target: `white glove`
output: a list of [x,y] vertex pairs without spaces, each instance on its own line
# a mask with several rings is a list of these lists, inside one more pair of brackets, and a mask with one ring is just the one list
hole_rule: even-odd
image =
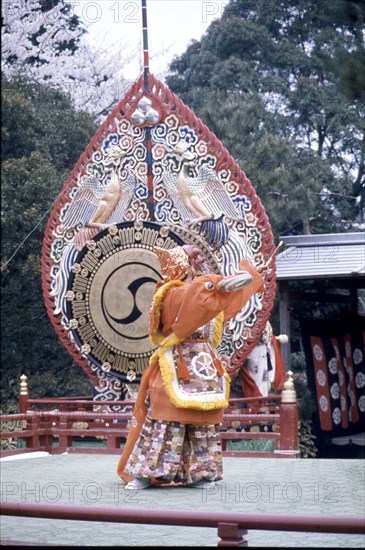
[[231,276],[227,276],[222,279],[216,286],[217,290],[223,292],[235,292],[247,286],[251,283],[253,279],[251,275],[246,271],[241,271],[236,274]]

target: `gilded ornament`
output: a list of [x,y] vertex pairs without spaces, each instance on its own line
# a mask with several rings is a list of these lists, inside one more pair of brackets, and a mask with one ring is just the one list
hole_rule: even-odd
[[145,118],[147,123],[153,125],[151,124],[156,124],[159,122],[160,118],[160,116],[158,112],[154,109],[151,109],[146,113]]
[[74,263],[71,268],[71,271],[76,274],[80,272],[81,268],[81,265],[78,263]]
[[249,431],[253,433],[261,432],[260,431],[260,430],[259,426],[252,426]]
[[168,227],[164,226],[162,227],[161,228],[159,232],[160,234],[163,238],[166,238],[169,234],[170,229]]
[[95,250],[96,246],[96,245],[95,241],[91,240],[89,241],[87,241],[86,245],[88,249],[92,251]]
[[75,297],[75,293],[71,290],[68,290],[65,295],[66,300],[69,301],[73,301]]
[[132,370],[128,371],[128,372],[126,376],[129,382],[133,382],[136,378],[136,373]]
[[101,369],[105,372],[109,372],[111,369],[111,364],[108,362],[106,362],[101,365]]
[[138,109],[136,109],[133,113],[131,117],[132,123],[137,126],[140,126],[144,124],[145,120],[145,116],[143,112]]
[[69,329],[72,330],[77,329],[77,328],[79,325],[78,321],[76,320],[78,319],[71,319],[69,322]]
[[137,231],[141,231],[143,228],[143,222],[140,220],[136,220],[138,221],[135,221],[133,225],[134,225],[134,229]]
[[151,109],[152,103],[150,99],[144,96],[144,97],[141,98],[138,103],[138,107],[142,113],[146,113]]
[[90,353],[91,349],[90,345],[88,344],[83,344],[80,350],[82,354],[86,355]]
[[20,376],[20,394],[23,395],[27,395],[28,393],[28,380],[27,376],[23,374],[23,375]]
[[110,225],[108,228],[108,230],[109,234],[113,236],[117,234],[118,233],[118,229],[116,225]]
[[293,377],[293,372],[289,370],[287,373],[287,379],[284,384],[284,388],[281,394],[281,403],[295,403],[297,402],[295,389]]
[[88,429],[89,427],[88,423],[84,422],[75,422],[72,424],[72,428],[75,429]]

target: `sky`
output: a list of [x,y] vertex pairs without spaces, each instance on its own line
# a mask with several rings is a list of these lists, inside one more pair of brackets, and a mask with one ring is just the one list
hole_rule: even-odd
[[[199,40],[213,20],[220,18],[225,5],[229,2],[220,0],[147,0],[148,39],[150,63],[150,72],[161,78],[167,70],[168,65],[174,55],[183,54],[192,39]],[[124,66],[123,71],[126,78],[137,79],[142,71],[142,13],[141,0],[71,0],[76,14],[81,18],[88,31],[88,38],[96,47],[121,51],[122,57],[116,55],[116,61],[125,57],[131,61]]]

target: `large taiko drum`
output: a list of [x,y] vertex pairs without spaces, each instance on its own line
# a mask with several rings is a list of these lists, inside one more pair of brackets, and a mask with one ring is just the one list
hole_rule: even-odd
[[[262,266],[274,250],[274,242],[268,217],[251,183],[223,145],[181,100],[152,75],[148,75],[148,86],[141,76],[100,127],[73,169],[54,206],[45,233],[42,256],[43,291],[48,315],[61,341],[96,386],[108,387],[109,397],[118,395],[105,380],[116,380],[120,383],[138,382],[148,363],[153,347],[148,337],[148,313],[155,285],[160,279],[159,265],[153,250],[154,245],[167,248],[186,243],[197,245],[205,256],[208,268],[215,273],[231,274],[241,259],[247,259],[257,266]],[[234,372],[254,346],[263,331],[272,309],[275,297],[275,259],[266,274],[264,293],[255,295],[240,313],[225,326],[221,346],[217,349],[225,360],[229,372]]]

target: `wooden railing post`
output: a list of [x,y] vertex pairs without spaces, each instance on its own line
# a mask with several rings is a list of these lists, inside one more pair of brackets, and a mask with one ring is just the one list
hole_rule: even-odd
[[27,376],[23,374],[23,375],[20,376],[20,383],[19,404],[19,412],[22,413],[26,413],[28,405],[29,394],[28,393],[28,381]]
[[52,454],[52,444],[53,440],[52,431],[52,421],[47,417],[46,417],[41,420],[39,424],[39,428],[43,431],[43,435],[40,436],[40,443],[41,447],[44,447],[44,450]]
[[218,535],[221,540],[217,545],[219,547],[248,547],[248,542],[244,539],[244,535],[247,535],[247,530],[240,528],[237,523],[218,522]]
[[284,388],[281,395],[280,416],[280,452],[287,452],[289,457],[296,458],[299,456],[298,443],[298,411],[296,395],[293,378],[293,373],[289,370],[287,374],[287,379],[284,384]]
[[[114,434],[108,434],[107,437],[107,448],[108,450],[112,450],[119,449],[120,447],[121,442],[121,438],[120,434],[117,432]],[[110,423],[105,423],[105,427],[108,428],[110,427]]]
[[72,446],[72,436],[68,435],[67,431],[70,427],[71,424],[67,417],[68,416],[63,417],[61,412],[59,419],[59,442],[58,451],[61,452],[66,452],[70,446],[71,448]]
[[38,450],[40,446],[39,433],[39,418],[38,414],[32,414],[28,420],[27,421],[27,429],[31,431],[32,435],[28,438],[27,439],[26,447],[31,449],[34,450]]

